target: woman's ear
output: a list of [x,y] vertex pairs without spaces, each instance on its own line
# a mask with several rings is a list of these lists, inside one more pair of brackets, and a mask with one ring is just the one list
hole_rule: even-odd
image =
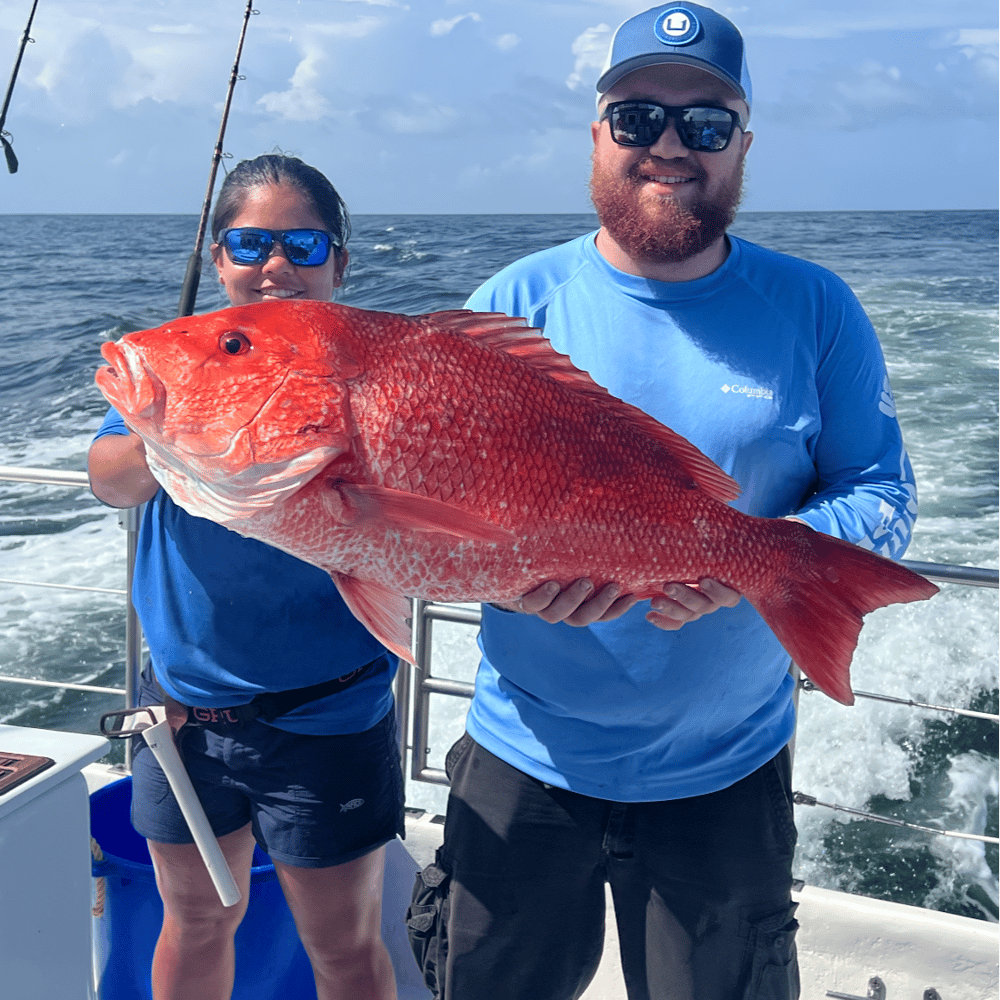
[[343,281],[343,277],[349,264],[350,254],[346,248],[343,248],[337,253],[335,258],[336,262],[334,278],[334,287],[340,287]]
[[210,247],[209,250],[213,263],[219,275],[219,283],[223,286],[225,283],[222,274],[221,259],[222,253],[222,249],[220,245],[214,242]]

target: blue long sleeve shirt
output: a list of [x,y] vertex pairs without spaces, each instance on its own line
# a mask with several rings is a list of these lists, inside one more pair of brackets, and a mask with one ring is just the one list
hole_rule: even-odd
[[[687,438],[734,478],[744,491],[733,506],[755,516],[780,517],[793,513],[814,528],[897,559],[907,546],[916,514],[916,493],[877,336],[856,297],[838,277],[819,266],[730,237],[730,254],[718,271],[695,281],[668,284],[620,272],[602,257],[591,234],[516,262],[485,283],[468,301],[469,308],[523,316],[601,385]],[[479,643],[483,654],[467,724],[470,734],[493,753],[546,783],[617,802],[663,800],[713,792],[739,780],[773,757],[790,738],[795,724],[788,656],[755,610],[744,600],[669,633],[646,623],[647,601],[615,620],[579,629],[485,608]]]

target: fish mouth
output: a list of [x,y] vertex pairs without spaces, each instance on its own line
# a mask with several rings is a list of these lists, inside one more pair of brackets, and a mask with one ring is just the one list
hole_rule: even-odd
[[123,416],[148,419],[153,415],[158,400],[163,398],[164,392],[161,381],[144,362],[140,353],[130,344],[123,342],[103,344],[100,352],[108,365],[98,369],[95,378],[98,387],[108,400]]

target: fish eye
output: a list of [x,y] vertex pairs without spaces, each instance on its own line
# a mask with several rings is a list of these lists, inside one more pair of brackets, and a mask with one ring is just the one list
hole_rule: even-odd
[[251,348],[251,344],[246,336],[238,332],[226,332],[220,338],[220,346],[222,350],[231,355],[239,355],[247,353]]

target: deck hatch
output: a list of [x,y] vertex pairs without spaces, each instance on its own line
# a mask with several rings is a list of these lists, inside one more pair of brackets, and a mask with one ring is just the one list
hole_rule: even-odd
[[54,764],[54,760],[48,757],[0,751],[0,795]]

